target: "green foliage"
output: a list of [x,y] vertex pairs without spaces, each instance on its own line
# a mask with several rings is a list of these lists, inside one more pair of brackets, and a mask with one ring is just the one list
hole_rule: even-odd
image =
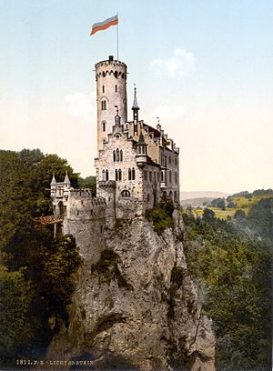
[[85,178],[83,178],[79,177],[78,181],[80,189],[81,188],[90,188],[94,197],[96,194],[96,177],[94,176],[89,176]]
[[[80,258],[73,237],[66,237],[55,241],[52,236],[52,230],[39,227],[34,221],[34,217],[50,212],[50,203],[49,192],[44,189],[49,187],[53,171],[57,177],[64,177],[66,170],[71,176],[71,180],[77,181],[77,176],[67,162],[55,155],[44,156],[39,150],[24,150],[19,153],[8,151],[0,151],[0,262],[1,266],[0,275],[1,300],[0,305],[0,350],[6,355],[2,355],[2,362],[32,353],[44,351],[48,343],[58,328],[58,323],[67,318],[67,310],[74,287],[74,280],[73,276],[80,264]],[[55,318],[55,326],[49,326],[49,320]]]
[[0,359],[5,362],[16,353],[17,349],[27,344],[31,339],[31,323],[28,318],[29,314],[29,308],[32,297],[31,287],[29,283],[25,281],[22,272],[9,272],[4,266],[0,266],[0,290],[1,294],[0,299]]
[[147,219],[153,223],[154,228],[157,233],[161,234],[165,229],[174,227],[173,226],[173,222],[172,215],[174,208],[173,204],[172,202],[168,200],[164,200],[158,205],[152,209],[146,211],[146,215]]
[[225,208],[225,202],[224,198],[217,198],[211,201],[211,206],[213,207],[217,207],[223,209]]
[[190,214],[183,215],[187,230],[186,250],[190,269],[199,282],[203,292],[204,302],[204,308],[213,321],[217,339],[217,365],[220,369],[224,368],[231,369],[254,369],[260,367],[270,368],[271,356],[271,323],[272,304],[271,281],[271,261],[272,253],[263,242],[249,238],[243,230],[238,228],[233,221],[229,222],[213,218],[196,219]]
[[236,210],[236,211],[234,215],[234,218],[237,219],[242,219],[246,217],[246,214],[244,210],[240,209]]
[[215,214],[213,210],[206,208],[205,208],[203,212],[203,219],[206,220],[211,220],[215,219]]

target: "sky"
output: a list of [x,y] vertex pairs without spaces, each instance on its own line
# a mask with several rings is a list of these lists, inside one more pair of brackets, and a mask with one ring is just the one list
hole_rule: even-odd
[[91,25],[119,13],[119,59],[128,65],[128,118],[132,119],[131,109],[134,83],[137,87],[140,116],[148,125],[156,125],[158,116],[162,126],[180,149],[181,190],[186,191],[217,191],[231,193],[246,190],[273,188],[273,103],[273,2],[264,0],[98,0],[0,0],[0,149],[19,151],[24,148],[40,148],[43,153],[55,153],[68,160],[72,167],[84,177],[95,173],[94,162],[97,152],[96,145],[96,106],[94,66],[98,61],[108,59],[109,54],[117,58],[117,26],[89,37]]

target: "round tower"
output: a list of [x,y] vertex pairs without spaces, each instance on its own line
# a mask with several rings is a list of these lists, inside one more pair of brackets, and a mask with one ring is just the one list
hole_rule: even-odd
[[117,109],[119,110],[119,114],[121,118],[121,124],[123,125],[127,120],[127,91],[126,87],[127,75],[127,67],[125,63],[113,59],[113,56],[109,56],[108,60],[99,62],[95,65],[97,88],[97,142],[98,150],[103,149],[103,141],[107,139],[108,134],[112,132],[112,128],[115,123],[115,118]]

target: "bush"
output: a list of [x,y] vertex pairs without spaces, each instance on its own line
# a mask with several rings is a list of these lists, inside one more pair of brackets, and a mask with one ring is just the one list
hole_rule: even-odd
[[165,229],[173,227],[173,223],[172,214],[174,210],[174,208],[173,203],[169,200],[165,200],[167,201],[163,201],[158,205],[157,205],[152,209],[146,211],[146,215],[147,219],[153,223],[154,229],[157,233],[161,234]]

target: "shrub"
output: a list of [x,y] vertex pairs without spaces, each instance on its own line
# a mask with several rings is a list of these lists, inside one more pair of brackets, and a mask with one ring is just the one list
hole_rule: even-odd
[[146,215],[147,219],[153,223],[154,229],[157,233],[161,234],[165,229],[174,227],[173,226],[173,222],[172,215],[174,208],[173,203],[169,200],[165,200],[167,201],[163,201],[158,205],[157,205],[152,209],[146,211]]

